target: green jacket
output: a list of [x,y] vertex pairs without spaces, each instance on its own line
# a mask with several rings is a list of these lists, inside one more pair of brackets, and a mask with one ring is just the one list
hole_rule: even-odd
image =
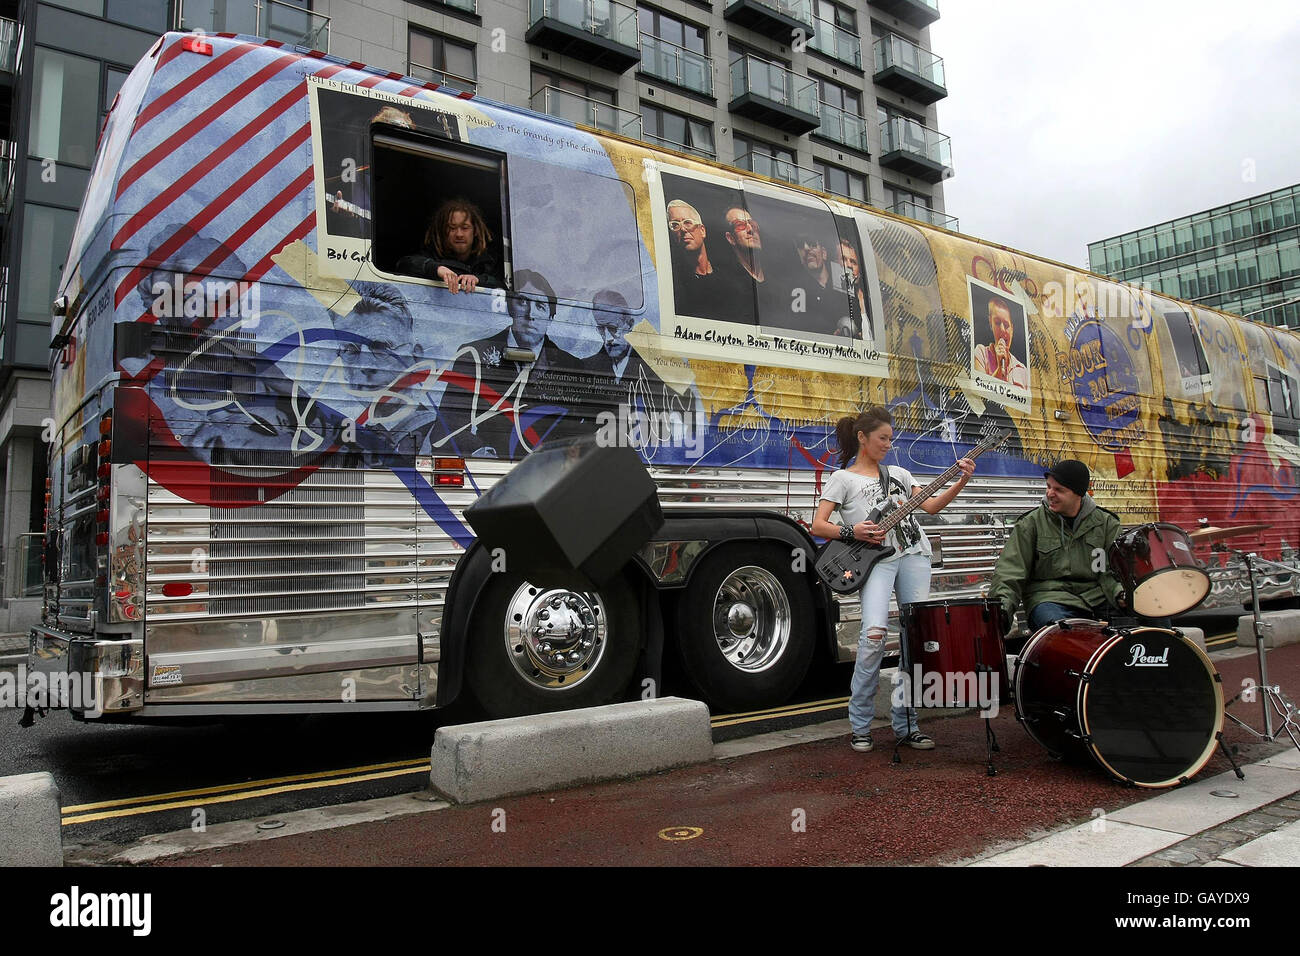
[[1091,497],[1085,496],[1073,531],[1069,530],[1064,520],[1048,508],[1045,499],[1039,506],[1018,518],[995,567],[989,597],[1002,603],[1010,619],[1020,602],[1024,603],[1026,612],[1044,601],[1092,609],[1108,603],[1115,605],[1123,589],[1118,580],[1108,572],[1109,558],[1106,552],[1122,530],[1117,515],[1096,505]]

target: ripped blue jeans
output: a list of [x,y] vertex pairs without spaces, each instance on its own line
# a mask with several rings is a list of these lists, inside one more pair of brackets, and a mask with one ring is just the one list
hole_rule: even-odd
[[[931,576],[930,556],[923,554],[909,554],[901,557],[879,562],[873,569],[861,592],[862,610],[862,624],[848,710],[853,734],[864,734],[870,732],[884,651],[890,599],[896,589],[899,605],[928,600]],[[896,694],[891,713],[891,724],[896,735],[901,738],[918,729],[917,717],[914,708],[904,707]]]

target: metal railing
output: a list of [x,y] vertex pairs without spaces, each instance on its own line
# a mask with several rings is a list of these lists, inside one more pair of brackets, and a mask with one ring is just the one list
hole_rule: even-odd
[[824,186],[823,176],[819,171],[807,168],[786,160],[780,159],[764,153],[748,152],[736,158],[735,165],[739,168],[797,185],[822,191]]
[[862,117],[821,101],[818,106],[822,124],[816,131],[818,135],[853,148],[868,151],[868,131],[866,122]]
[[636,49],[638,42],[637,10],[614,0],[530,0],[530,26],[543,18],[549,18],[626,46]]
[[880,125],[882,152],[900,150],[922,156],[945,167],[951,167],[950,138],[915,121],[901,117],[893,117]]
[[477,84],[475,80],[459,76],[455,74],[425,66],[411,61],[408,66],[408,73],[411,77],[472,94],[477,94]]
[[769,62],[752,55],[742,55],[730,63],[732,94],[733,99],[747,92],[768,99],[808,114],[818,115],[816,82],[808,77],[798,75],[778,64]]
[[703,157],[709,159],[716,159],[716,150],[706,149],[686,145],[667,138],[644,132],[640,138],[644,141],[651,142],[670,149]]
[[808,42],[808,47],[861,69],[862,59],[861,39],[856,33],[837,26],[831,21],[818,18],[815,21],[815,32]]
[[877,39],[874,44],[875,72],[879,73],[885,69],[892,66],[922,78],[940,87],[946,87],[943,59],[894,33]]
[[330,17],[281,0],[228,0],[219,6],[191,0],[188,7],[183,0],[176,0],[176,29],[183,31],[200,30],[211,33],[241,33],[329,52]]
[[711,96],[713,92],[713,62],[710,57],[649,34],[641,33],[640,37],[641,43],[641,71],[663,80]]
[[954,231],[958,231],[958,219],[915,202],[904,200],[894,204],[889,211],[920,221],[927,222]]
[[529,106],[533,110],[578,123],[637,139],[642,139],[642,118],[640,114],[618,108],[614,106],[553,87],[547,86],[538,90],[530,97]]

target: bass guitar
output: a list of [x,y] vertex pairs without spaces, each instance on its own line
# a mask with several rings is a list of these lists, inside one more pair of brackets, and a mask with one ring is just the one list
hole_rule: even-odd
[[[815,563],[815,569],[821,580],[837,593],[844,594],[859,590],[866,581],[875,564],[895,553],[894,547],[863,541],[844,542],[832,539],[822,547]],[[877,525],[884,536],[896,528],[906,517],[961,472],[959,464],[955,463],[915,496],[904,501],[890,500],[871,511],[866,520]],[[963,456],[973,459],[1005,441],[1011,434],[1010,429],[997,429]]]

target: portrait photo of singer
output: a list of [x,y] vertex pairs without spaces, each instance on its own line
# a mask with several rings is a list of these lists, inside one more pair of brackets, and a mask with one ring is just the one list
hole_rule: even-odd
[[1030,387],[1030,376],[1027,364],[1028,348],[1027,322],[1024,307],[1011,296],[975,280],[968,279],[972,309],[972,377],[988,385],[1001,383],[1027,393]]

